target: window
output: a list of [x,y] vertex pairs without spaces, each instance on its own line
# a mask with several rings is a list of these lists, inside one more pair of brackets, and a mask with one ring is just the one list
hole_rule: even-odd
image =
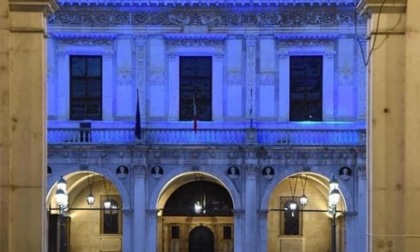
[[[298,205],[299,199],[296,197],[280,197],[280,202],[281,208],[285,210],[281,212],[280,219],[280,235],[302,235],[302,222],[303,218],[302,213],[299,209],[299,203]],[[291,202],[292,204],[294,203],[296,207],[296,209],[292,211],[290,207]]]
[[102,56],[70,56],[70,120],[102,120]]
[[180,237],[180,227],[178,226],[171,226],[171,238],[174,239],[179,239]]
[[209,56],[180,56],[180,91],[179,114],[179,121],[190,121],[194,119],[194,102],[197,115],[197,120],[202,121],[212,121],[212,58]]
[[322,56],[290,56],[290,63],[290,121],[322,121],[322,94],[323,64],[323,60]]
[[232,230],[231,226],[223,226],[223,239],[226,240],[231,240],[232,238]]
[[109,196],[101,196],[101,204],[102,208],[104,206],[104,202],[107,200],[111,202],[110,208],[109,209],[105,209],[101,211],[101,233],[104,234],[120,234],[122,233],[121,228],[122,230],[121,219],[121,201],[119,196],[111,195]]

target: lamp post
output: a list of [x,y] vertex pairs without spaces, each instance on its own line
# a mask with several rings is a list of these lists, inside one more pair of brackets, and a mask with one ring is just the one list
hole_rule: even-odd
[[332,242],[331,247],[332,245],[331,250],[332,252],[336,252],[336,218],[337,208],[340,198],[339,186],[337,181],[334,176],[333,177],[330,181],[330,189],[328,201],[329,208],[331,212],[332,216],[331,225],[332,226],[331,233]]
[[68,206],[68,202],[67,185],[66,181],[62,176],[61,178],[57,184],[57,188],[55,196],[57,204],[59,209],[60,221],[60,231],[59,246],[59,250],[60,252],[67,251],[67,242],[65,237],[64,222],[63,217],[64,219],[64,213],[66,210]]

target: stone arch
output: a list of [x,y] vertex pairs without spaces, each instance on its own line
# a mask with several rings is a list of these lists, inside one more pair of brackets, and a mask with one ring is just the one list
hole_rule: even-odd
[[[276,175],[267,186],[267,187],[263,193],[260,203],[260,209],[264,210],[268,209],[269,201],[272,193],[275,187],[285,179],[293,174],[305,172],[306,173],[312,173],[323,177],[329,180],[331,177],[332,171],[331,167],[330,169],[321,168],[317,167],[313,167],[310,171],[306,172],[299,168],[281,170],[280,172],[276,173]],[[342,195],[345,211],[347,211],[355,209],[354,203],[350,193],[350,189],[347,183],[340,183],[340,190]]]
[[158,205],[159,200],[163,191],[164,191],[166,187],[170,186],[173,181],[180,177],[189,173],[202,173],[211,177],[217,180],[221,185],[225,187],[231,196],[233,204],[233,209],[241,209],[241,201],[239,192],[234,184],[227,176],[223,171],[217,170],[207,170],[209,169],[203,170],[193,170],[185,168],[172,169],[170,173],[165,173],[164,175],[157,184],[152,193],[150,198],[149,205],[149,209],[156,209]]
[[53,174],[48,178],[47,185],[47,200],[52,192],[53,194],[52,189],[57,181],[62,177],[60,176],[66,176],[74,173],[85,172],[87,173],[92,172],[97,173],[102,175],[110,181],[118,190],[120,194],[123,207],[123,210],[131,209],[130,199],[128,192],[126,188],[122,182],[117,176],[114,171],[112,171],[106,168],[98,167],[91,167],[87,170],[81,170],[77,167],[73,167],[69,168],[63,169],[58,168],[57,170],[58,172]]

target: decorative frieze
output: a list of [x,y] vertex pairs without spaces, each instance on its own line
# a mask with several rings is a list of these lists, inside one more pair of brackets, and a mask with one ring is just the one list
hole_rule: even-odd
[[67,45],[86,46],[112,46],[113,44],[113,39],[111,38],[90,37],[73,37],[71,38],[61,38],[59,39],[59,43]]
[[222,47],[223,45],[223,41],[209,38],[207,39],[194,38],[188,39],[190,38],[186,38],[184,39],[172,39],[168,40],[168,46],[171,47],[176,47],[180,46],[187,47],[197,47],[201,46],[212,47]]
[[[226,8],[211,8],[207,11],[200,9],[190,7],[184,8],[158,8],[147,11],[114,11],[98,8],[91,10],[84,8],[80,8],[76,10],[72,9],[61,8],[57,13],[49,17],[48,23],[58,25],[97,26],[101,27],[108,26],[135,25],[146,25],[153,26],[157,25],[174,26],[268,26],[300,27],[307,26],[321,26],[354,25],[355,20],[354,9],[342,10],[334,8],[330,9],[312,6],[309,8],[281,8],[283,9],[265,7],[258,11],[253,8],[241,8],[236,11]],[[358,19],[357,21],[366,23],[366,19]]]
[[[147,7],[156,6],[168,6],[172,7],[177,6],[181,6],[186,7],[194,5],[195,6],[207,7],[214,6],[232,6],[232,1],[220,0],[206,0],[208,1],[197,0],[183,1],[183,2],[171,0],[162,0],[150,1],[146,2],[141,0],[118,0],[120,1],[104,0],[99,2],[96,0],[58,0],[57,2],[63,5],[71,5],[75,6],[86,5],[91,6],[102,5],[104,4],[110,6],[149,6]],[[298,0],[300,1],[292,0],[283,0],[281,1],[275,1],[269,2],[270,6],[291,6],[296,7],[309,4],[311,5],[322,5],[329,4],[327,5],[353,6],[355,2],[354,0]],[[264,1],[260,1],[251,3],[245,0],[240,0],[233,2],[238,6],[259,7],[263,6],[267,6],[268,3]]]
[[298,39],[280,40],[279,43],[279,48],[301,47],[317,47],[315,46],[330,48],[334,48],[335,44],[335,40],[325,39],[311,39],[308,37],[303,37],[302,39]]

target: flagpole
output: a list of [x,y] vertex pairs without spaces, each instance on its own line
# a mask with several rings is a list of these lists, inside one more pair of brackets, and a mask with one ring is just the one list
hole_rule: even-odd
[[197,132],[197,121],[198,117],[197,113],[196,98],[196,94],[194,91],[193,96],[193,126],[194,132]]
[[249,126],[252,130],[253,126],[253,120],[252,116],[253,108],[253,90],[251,87],[250,94],[250,110],[249,110],[250,124]]
[[136,140],[140,140],[142,139],[141,124],[140,107],[139,99],[138,88],[136,90],[137,99],[136,106],[136,112],[135,129],[135,134]]

